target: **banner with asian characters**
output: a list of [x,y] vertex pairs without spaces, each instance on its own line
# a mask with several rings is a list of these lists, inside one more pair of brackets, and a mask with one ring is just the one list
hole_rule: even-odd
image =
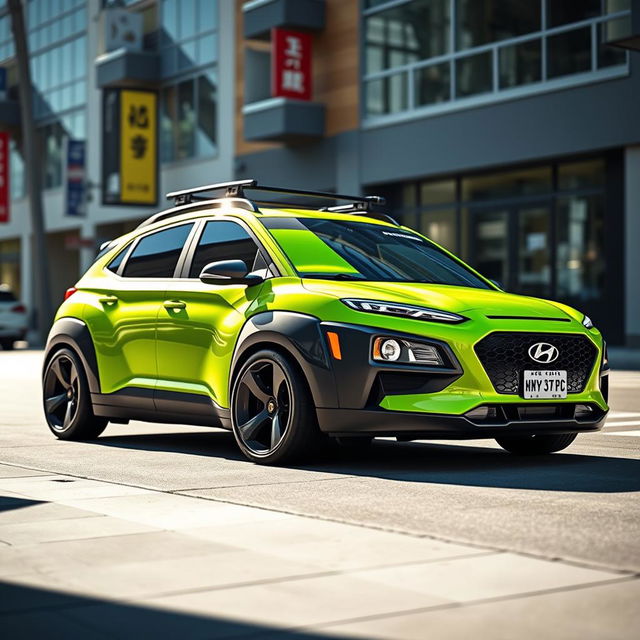
[[308,101],[312,99],[312,75],[311,71],[312,51],[312,37],[309,33],[273,28],[271,34],[271,54],[272,96],[291,98]]
[[157,94],[151,91],[122,89],[105,89],[103,99],[103,204],[114,205],[156,205],[158,198]]

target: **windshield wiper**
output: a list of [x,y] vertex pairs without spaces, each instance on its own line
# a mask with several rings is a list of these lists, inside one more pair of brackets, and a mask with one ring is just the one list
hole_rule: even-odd
[[361,281],[365,279],[362,276],[344,272],[334,273],[327,273],[323,272],[317,273],[310,272],[306,272],[301,274],[301,278],[313,278],[317,279],[338,280]]

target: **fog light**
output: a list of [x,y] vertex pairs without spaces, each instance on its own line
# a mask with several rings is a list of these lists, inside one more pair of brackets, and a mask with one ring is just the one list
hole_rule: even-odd
[[380,359],[387,361],[396,361],[400,358],[401,352],[401,347],[397,340],[391,339],[387,339],[380,342],[379,349],[379,353]]

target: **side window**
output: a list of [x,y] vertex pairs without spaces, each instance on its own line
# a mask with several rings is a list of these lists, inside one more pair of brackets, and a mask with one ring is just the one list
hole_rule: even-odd
[[[118,269],[127,253],[130,243],[126,247],[119,252],[109,263],[106,268],[113,273],[117,273]],[[100,258],[100,253],[96,259],[96,260]]]
[[179,257],[193,225],[191,223],[170,228],[148,235],[140,240],[127,260],[123,273],[123,277],[162,278],[169,278],[173,276]]
[[212,262],[237,259],[244,261],[251,272],[255,269],[256,257],[260,255],[256,244],[249,234],[239,225],[233,222],[225,221],[210,221],[206,224],[195,251],[189,274],[189,278],[197,278],[205,266]]

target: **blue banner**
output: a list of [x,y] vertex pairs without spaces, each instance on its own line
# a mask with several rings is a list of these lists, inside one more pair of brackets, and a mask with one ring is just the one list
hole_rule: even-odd
[[66,202],[65,213],[69,216],[81,216],[85,215],[85,206],[86,170],[85,166],[86,152],[86,141],[68,139],[67,145],[66,172]]

